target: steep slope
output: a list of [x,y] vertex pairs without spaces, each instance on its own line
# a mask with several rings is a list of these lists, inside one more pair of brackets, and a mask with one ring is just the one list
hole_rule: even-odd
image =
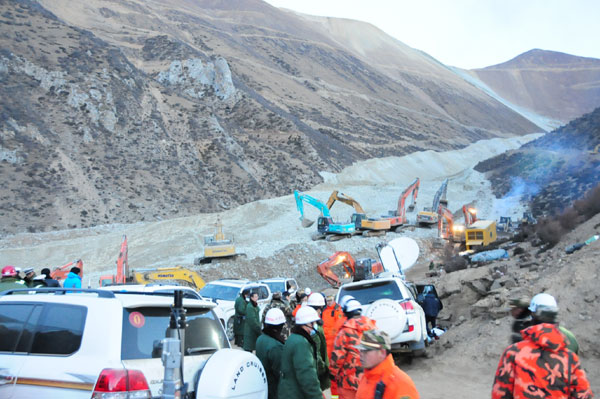
[[480,172],[485,172],[487,177],[492,183],[495,193],[499,198],[520,196],[524,200],[531,201],[531,207],[535,216],[557,213],[576,200],[582,197],[585,192],[600,183],[600,153],[591,153],[600,142],[600,108],[599,108],[542,137],[524,145],[519,149],[510,151],[479,163],[474,169]]
[[503,97],[517,105],[565,123],[597,108],[600,104],[600,59],[580,57],[558,52],[534,49],[520,55],[504,63],[480,69],[471,70],[471,73]]
[[[334,34],[316,24],[257,0],[219,1],[190,1],[92,0],[80,3],[64,0],[41,1],[42,7],[32,0],[0,1],[2,30],[0,129],[3,165],[2,182],[7,189],[0,204],[3,220],[1,233],[60,229],[109,223],[153,220],[230,208],[253,200],[289,193],[295,188],[304,189],[321,181],[319,171],[337,171],[356,160],[409,153],[416,150],[459,148],[478,139],[539,131],[537,127],[447,71],[443,65],[386,37],[381,31],[358,24],[375,43],[387,43],[384,52],[375,52],[359,41],[360,33],[343,42],[344,34]],[[384,62],[386,53],[395,54],[392,62]]]

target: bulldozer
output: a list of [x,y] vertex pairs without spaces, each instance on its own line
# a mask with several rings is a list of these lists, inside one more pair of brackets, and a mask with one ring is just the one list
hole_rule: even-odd
[[242,253],[237,253],[233,240],[233,238],[226,238],[223,232],[222,224],[220,218],[218,218],[215,224],[215,231],[213,235],[204,236],[204,251],[203,256],[195,259],[193,264],[197,265],[210,263],[214,259],[218,259],[231,258],[243,255]]
[[385,235],[386,231],[390,229],[390,219],[380,219],[368,218],[362,206],[355,200],[349,196],[334,190],[327,201],[327,207],[330,211],[336,200],[353,207],[355,211],[351,217],[351,222],[355,224],[355,229],[358,231],[362,231],[362,235],[367,237]]
[[100,277],[99,286],[134,283],[137,284],[146,284],[159,282],[162,283],[173,283],[188,286],[198,290],[204,287],[205,282],[197,272],[179,266],[149,269],[142,269],[130,271],[128,263],[128,251],[127,238],[124,234],[116,265],[117,263],[117,270],[115,275],[105,275]]

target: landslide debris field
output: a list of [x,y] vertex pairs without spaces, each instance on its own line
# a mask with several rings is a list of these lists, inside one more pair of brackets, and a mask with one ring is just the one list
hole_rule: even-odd
[[[407,227],[400,233],[389,233],[384,237],[365,238],[360,236],[335,242],[311,241],[310,235],[317,227],[302,228],[292,195],[280,198],[256,202],[225,212],[156,222],[127,225],[109,225],[88,229],[11,236],[0,241],[0,256],[5,264],[37,268],[57,266],[79,258],[84,260],[84,282],[96,286],[99,275],[113,272],[122,236],[128,236],[130,268],[182,265],[196,269],[207,281],[224,277],[245,277],[253,279],[287,275],[294,276],[302,286],[323,290],[328,286],[316,273],[316,265],[337,250],[349,251],[355,258],[376,257],[375,244],[404,235],[413,238],[419,243],[421,252],[417,264],[407,271],[408,280],[434,282],[445,304],[439,322],[448,330],[429,350],[426,358],[400,359],[401,366],[414,380],[423,398],[488,398],[499,357],[508,343],[511,320],[506,310],[508,298],[518,295],[532,295],[543,290],[557,297],[560,309],[559,318],[578,338],[581,348],[581,361],[595,392],[600,391],[600,350],[596,342],[600,331],[597,282],[600,272],[600,240],[568,255],[563,251],[566,246],[600,233],[600,213],[562,236],[552,249],[541,247],[530,236],[523,242],[504,242],[511,258],[430,277],[426,276],[430,259],[439,264],[447,261],[443,244],[438,246],[435,229]],[[480,161],[516,147],[538,136],[477,142],[466,149],[442,153],[422,152],[399,158],[386,158],[355,164],[337,175],[325,175],[325,183],[310,191],[310,195],[325,201],[333,189],[346,193],[360,202],[369,215],[376,216],[395,208],[399,193],[416,177],[422,178],[416,210],[409,214],[409,222],[414,222],[416,212],[431,204],[433,195],[444,178],[449,178],[448,191],[449,208],[455,212],[465,203],[475,203],[480,219],[496,219],[500,216],[520,217],[525,207],[513,198],[495,199],[491,185],[482,174],[471,169]],[[193,267],[193,259],[202,253],[202,235],[212,234],[217,215],[222,219],[225,235],[234,236],[238,251],[246,253],[246,257]],[[350,207],[337,203],[333,208],[334,219],[347,220],[352,212]],[[317,212],[310,209],[308,216],[316,220]]]

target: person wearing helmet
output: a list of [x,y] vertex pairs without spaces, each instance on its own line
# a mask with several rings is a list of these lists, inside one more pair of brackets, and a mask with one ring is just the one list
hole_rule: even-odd
[[280,371],[281,357],[285,340],[282,331],[286,323],[286,317],[281,309],[277,308],[271,308],[266,313],[264,319],[264,326],[261,334],[257,340],[256,345],[256,355],[263,365],[267,377],[268,387],[268,399],[278,399],[277,390],[279,381]]
[[278,308],[282,311],[286,318],[286,322],[283,327],[282,335],[285,339],[291,334],[292,318],[293,318],[292,311],[288,304],[283,301],[281,292],[277,291],[273,293],[271,302],[266,306],[262,313],[262,320],[265,320],[266,314],[270,309]]
[[359,386],[356,395],[356,399],[370,399],[374,398],[389,399],[419,399],[419,394],[413,381],[408,375],[395,365],[394,360],[391,354],[391,340],[389,336],[386,332],[379,330],[369,330],[364,332],[359,344],[357,348],[360,352],[360,359],[365,371],[359,381]]
[[521,333],[523,340],[507,347],[501,357],[495,376],[492,392],[492,399],[511,399],[515,397],[529,397],[532,392],[543,393],[543,398],[564,398],[567,391],[569,398],[589,399],[593,397],[589,382],[585,372],[582,368],[577,354],[567,348],[567,340],[556,323],[556,316],[558,312],[558,308],[555,298],[546,293],[535,295],[528,309],[532,312],[532,325],[524,329]]
[[[326,306],[323,310],[321,317],[323,322],[323,328],[326,344],[327,352],[329,363],[331,363],[331,353],[333,349],[334,340],[339,329],[338,324],[343,317],[343,313],[340,305],[335,302],[335,298],[332,294],[326,297]],[[338,399],[338,394],[337,388],[335,381],[330,379],[331,387],[331,395],[332,399]]]
[[323,397],[317,373],[316,360],[317,349],[314,341],[312,337],[315,333],[316,323],[319,319],[317,312],[311,306],[304,306],[299,309],[295,318],[295,325],[290,336],[286,341],[284,345],[281,360],[281,372],[278,389],[278,399],[322,399]]
[[5,266],[2,270],[2,275],[0,281],[0,292],[9,290],[14,289],[20,289],[27,288],[24,281],[19,278],[15,266]]
[[349,299],[342,308],[347,319],[340,329],[334,341],[334,348],[331,355],[330,371],[337,385],[339,397],[341,399],[354,399],[358,388],[358,382],[363,372],[363,368],[360,361],[360,355],[356,345],[358,345],[364,331],[375,329],[376,326],[374,321],[361,314],[362,305],[356,299]]
[[522,340],[522,336],[521,332],[532,325],[547,322],[552,323],[557,325],[559,330],[565,335],[568,349],[578,354],[579,350],[579,344],[574,334],[568,329],[557,322],[558,307],[556,299],[548,293],[541,293],[534,296],[530,302],[525,298],[512,299],[509,303],[511,307],[511,314],[515,319],[513,326],[512,342],[515,343]]
[[246,310],[244,323],[244,327],[243,350],[250,352],[254,351],[257,339],[261,333],[260,320],[260,309],[258,306],[258,293],[253,291],[250,295],[250,299],[246,307]]
[[320,292],[315,292],[310,294],[307,301],[307,305],[315,309],[320,318],[317,322],[316,332],[312,337],[315,342],[317,350],[317,372],[321,390],[324,391],[330,388],[331,386],[329,370],[329,361],[327,349],[327,345],[322,325],[323,323],[322,318],[322,311],[325,306],[325,297]]
[[234,323],[233,327],[234,333],[234,343],[239,347],[243,347],[244,325],[246,309],[248,298],[250,293],[250,289],[246,288],[241,291],[239,296],[236,299],[234,303]]

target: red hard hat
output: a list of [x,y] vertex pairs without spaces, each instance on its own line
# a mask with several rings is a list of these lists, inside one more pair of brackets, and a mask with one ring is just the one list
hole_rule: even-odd
[[14,266],[5,266],[2,270],[2,277],[6,277],[8,276],[13,277],[17,276],[17,272]]

